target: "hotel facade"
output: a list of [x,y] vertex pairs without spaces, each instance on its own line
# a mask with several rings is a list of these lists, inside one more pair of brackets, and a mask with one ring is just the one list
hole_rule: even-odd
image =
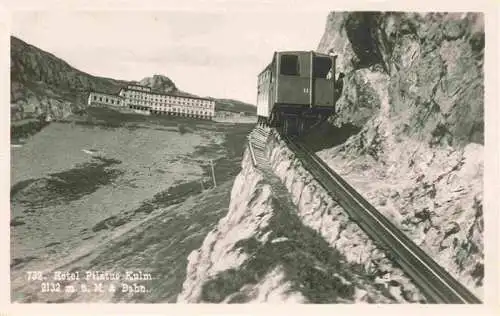
[[205,98],[175,95],[171,94],[155,93],[148,87],[137,85],[129,85],[125,88],[122,88],[117,95],[113,95],[94,92],[90,92],[88,102],[89,105],[100,106],[114,106],[125,107],[136,110],[148,111],[153,114],[179,116],[206,119],[212,119],[215,115],[215,101]]

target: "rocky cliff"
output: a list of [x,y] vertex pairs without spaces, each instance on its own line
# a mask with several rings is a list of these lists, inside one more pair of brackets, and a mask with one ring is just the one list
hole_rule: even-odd
[[343,94],[337,104],[337,114],[319,129],[308,136],[321,157],[335,170],[339,172],[375,206],[379,209],[437,261],[479,296],[482,292],[484,272],[483,259],[483,184],[484,100],[483,92],[484,22],[482,14],[470,13],[447,14],[443,13],[336,12],[328,15],[325,32],[317,49],[323,52],[332,51],[338,55],[338,69],[346,74]]
[[346,74],[343,97],[338,104],[339,116],[335,119],[336,123],[351,122],[360,126],[379,113],[385,101],[389,104],[384,114],[391,120],[392,134],[410,136],[433,145],[438,144],[461,145],[473,142],[483,144],[484,132],[483,64],[484,60],[484,16],[479,13],[427,13],[367,12],[333,12],[328,15],[325,32],[318,47],[318,51],[325,52],[332,50],[338,57],[338,70]]
[[166,77],[161,75],[156,74],[151,77],[147,77],[143,79],[138,83],[141,85],[151,87],[152,90],[161,93],[174,93],[178,91],[173,81]]

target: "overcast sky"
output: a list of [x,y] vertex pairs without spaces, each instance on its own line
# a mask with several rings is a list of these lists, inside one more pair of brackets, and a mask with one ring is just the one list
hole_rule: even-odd
[[95,75],[127,80],[138,80],[154,74],[162,74],[172,79],[181,90],[199,95],[239,99],[254,104],[256,97],[256,76],[270,60],[275,50],[307,50],[316,49],[324,30],[328,11],[284,12],[278,15],[274,12],[237,12],[149,11],[85,11],[75,12],[23,11],[14,13],[12,17],[12,34],[29,43],[54,54],[78,69]]

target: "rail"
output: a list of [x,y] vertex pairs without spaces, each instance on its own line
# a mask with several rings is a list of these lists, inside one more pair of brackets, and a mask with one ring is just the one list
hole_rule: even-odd
[[257,167],[257,163],[255,155],[253,148],[252,141],[250,136],[248,136],[248,145],[251,155],[254,168],[255,167]]
[[326,190],[337,197],[339,203],[349,215],[379,246],[392,253],[394,259],[422,291],[429,303],[463,303],[481,304],[482,302],[431,258],[392,223],[375,208],[313,152],[303,144],[288,137],[282,137],[289,147],[303,163],[305,167]]

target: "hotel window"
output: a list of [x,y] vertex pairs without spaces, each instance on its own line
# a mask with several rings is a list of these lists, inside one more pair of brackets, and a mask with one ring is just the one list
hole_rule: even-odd
[[93,99],[96,100],[97,100],[97,96],[94,95]]
[[102,101],[102,97],[99,97],[99,101]]

